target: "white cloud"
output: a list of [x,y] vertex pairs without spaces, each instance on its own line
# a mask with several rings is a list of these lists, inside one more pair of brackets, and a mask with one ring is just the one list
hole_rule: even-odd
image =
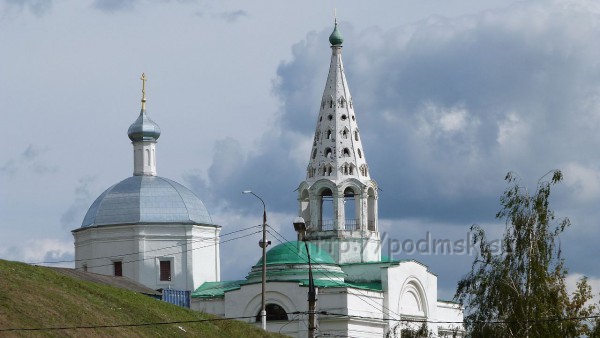
[[599,296],[600,288],[600,277],[594,276],[586,276],[580,273],[569,273],[566,277],[566,284],[568,292],[572,294],[576,289],[577,282],[579,282],[584,276],[588,278],[588,283],[592,289],[593,299],[588,302],[588,304],[594,304],[592,303],[598,304],[600,301],[600,294]]
[[571,188],[571,194],[574,199],[580,203],[593,203],[600,198],[600,171],[596,168],[590,168],[578,163],[567,163],[563,171],[565,175],[565,184]]
[[[30,239],[16,245],[13,245],[0,249],[0,257],[7,260],[14,260],[44,265],[57,266],[73,267],[74,251],[73,241],[69,241],[54,239]],[[49,262],[56,262],[58,261],[68,261],[60,264],[45,264]]]
[[508,150],[516,150],[513,148],[522,145],[527,138],[529,129],[526,122],[521,120],[518,114],[514,112],[510,112],[506,114],[505,118],[498,121],[498,132],[497,141],[502,148],[508,148]]

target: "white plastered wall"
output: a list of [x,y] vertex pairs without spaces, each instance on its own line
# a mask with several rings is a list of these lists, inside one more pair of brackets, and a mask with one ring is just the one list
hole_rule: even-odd
[[[153,289],[168,288],[193,291],[206,281],[220,281],[219,258],[219,237],[220,227],[209,225],[165,224],[143,224],[141,225],[123,225],[92,227],[74,231],[76,268],[81,270],[87,265],[87,271],[107,275],[114,275],[113,261],[122,261],[123,275]],[[166,260],[171,261],[171,281],[160,281],[159,274],[159,260]]]

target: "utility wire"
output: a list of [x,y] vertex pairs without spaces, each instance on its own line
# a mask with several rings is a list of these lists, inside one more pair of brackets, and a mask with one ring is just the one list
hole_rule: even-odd
[[[167,254],[172,254],[179,253],[188,252],[209,247],[214,246],[235,240],[243,238],[248,237],[261,232],[260,230],[248,234],[228,239],[228,240],[217,242],[211,244],[180,251],[169,253]],[[152,256],[150,257],[146,257],[138,259],[134,259],[127,261],[121,262],[124,264],[138,262],[147,260],[154,259],[157,257]],[[105,264],[90,266],[87,268],[96,268],[100,267],[113,266],[113,262],[108,264]]]
[[[485,324],[503,324],[526,323],[555,322],[578,320],[584,320],[600,318],[600,315],[591,315],[589,316],[567,317],[557,317],[534,319],[512,320],[504,320],[482,321],[474,321],[474,323]],[[417,323],[444,324],[464,324],[464,321],[442,321],[423,319],[417,319],[403,318],[398,320],[389,318],[389,319],[383,318],[380,320],[389,321],[395,321]],[[353,315],[325,311],[316,312],[320,315],[355,318],[360,319],[373,319],[372,317]]]
[[[100,325],[66,326],[56,327],[20,328],[0,328],[0,332],[31,331],[44,331],[61,330],[84,329],[119,328],[128,327],[134,327],[153,326],[177,324],[184,324],[208,322],[226,321],[255,318],[257,316],[242,316],[238,317],[227,317],[203,319],[170,321],[122,324]],[[489,321],[479,321],[476,323],[491,324],[528,323],[559,321],[585,320],[600,318],[600,315],[591,315],[589,316],[568,317],[562,318],[556,317],[539,319],[508,321],[503,320]],[[439,324],[463,324],[463,321],[439,321],[422,319],[402,319],[398,320],[385,318],[382,320],[392,321]],[[318,311],[317,314],[325,316],[331,316],[373,320],[372,317],[353,315],[324,311]],[[309,314],[307,311],[285,312],[289,315]],[[335,332],[335,330],[327,330],[323,332]],[[290,321],[300,320],[299,318]]]
[[[72,262],[89,261],[104,259],[122,258],[122,257],[140,254],[141,253],[147,253],[171,248],[178,247],[199,242],[213,242],[213,240],[202,238],[201,239],[165,247],[149,250],[134,252],[121,255],[107,256],[103,257],[99,257],[87,259],[78,259],[57,261],[35,262],[29,262],[25,264],[33,265],[52,264],[68,263]],[[263,225],[259,225],[257,226],[253,226],[230,232],[225,234],[219,235],[219,237],[223,237],[240,232],[246,231]]]
[[103,325],[74,326],[52,327],[28,328],[16,328],[0,329],[0,332],[28,331],[44,331],[61,330],[84,329],[116,328],[131,327],[156,326],[161,325],[181,324],[209,322],[234,320],[254,318],[256,316],[246,316],[244,317],[220,318],[203,319],[193,320],[170,321],[166,322],[153,322],[139,323],[125,324]]

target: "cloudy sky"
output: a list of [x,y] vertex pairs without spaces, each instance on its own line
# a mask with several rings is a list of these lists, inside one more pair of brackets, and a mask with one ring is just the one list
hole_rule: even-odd
[[[296,215],[296,187],[303,180],[330,55],[328,40],[336,7],[344,42],[344,64],[372,176],[380,184],[379,213],[384,242],[427,239],[467,239],[470,225],[482,224],[495,237],[503,232],[503,222],[494,219],[505,184],[503,177],[512,170],[533,190],[538,179],[551,169],[562,169],[566,179],[551,195],[557,217],[569,217],[573,225],[560,238],[571,280],[587,274],[600,293],[600,271],[598,267],[600,228],[600,47],[600,6],[595,1],[569,0],[512,1],[506,0],[420,0],[358,1],[312,1],[94,0],[0,0],[0,124],[3,136],[0,148],[0,258],[30,262],[73,259],[72,233],[81,223],[88,207],[103,190],[132,174],[131,144],[125,132],[139,112],[141,72],[147,73],[148,113],[163,131],[157,147],[159,175],[184,183],[201,198],[225,233],[261,223],[260,202],[239,192],[251,188],[267,202],[270,224],[290,240],[294,238],[291,222]],[[473,255],[400,253],[394,257],[420,260],[439,276],[440,297],[451,299],[458,279],[469,270]],[[222,279],[242,279],[261,254],[257,236],[222,244]]]

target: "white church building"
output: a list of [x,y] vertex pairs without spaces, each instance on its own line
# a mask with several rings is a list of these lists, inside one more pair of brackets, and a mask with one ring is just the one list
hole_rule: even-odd
[[[266,255],[267,277],[266,294],[267,330],[282,333],[292,337],[307,337],[309,268],[308,252],[315,284],[318,290],[316,310],[318,314],[317,336],[342,337],[399,337],[403,328],[417,328],[424,324],[435,336],[442,337],[462,332],[463,311],[458,304],[437,299],[437,276],[424,265],[414,260],[391,260],[382,256],[378,220],[378,186],[370,175],[352,98],[346,79],[342,59],[342,38],[336,23],[330,39],[332,53],[330,66],[321,102],[305,178],[298,186],[298,216],[303,218],[307,226],[306,242],[283,242],[270,248]],[[91,205],[80,227],[74,230],[76,268],[106,275],[125,276],[154,289],[172,289],[192,291],[192,309],[261,325],[261,306],[262,258],[250,270],[244,280],[220,281],[219,236],[221,227],[214,224],[202,201],[184,186],[171,180],[157,176],[156,145],[161,129],[148,116],[146,111],[145,78],[142,74],[143,87],[141,112],[127,132],[133,146],[134,175],[108,188]]]
[[160,127],[148,117],[146,110],[145,75],[142,75],[143,86],[141,113],[129,128],[128,134],[133,146],[134,171],[133,175],[110,187],[93,202],[86,214],[80,228],[74,230],[76,269],[102,274],[127,277],[153,289],[194,290],[206,281],[214,282],[220,280],[219,240],[220,226],[213,224],[211,217],[203,203],[194,193],[179,183],[157,175],[156,144],[160,134]]
[[[438,300],[437,289],[437,276],[424,265],[414,260],[391,261],[381,255],[381,244],[378,225],[378,190],[376,181],[371,178],[342,61],[342,37],[336,25],[329,39],[332,51],[330,67],[323,94],[305,180],[298,187],[298,215],[305,220],[314,281],[318,291],[316,310],[319,314],[317,336],[346,337],[398,337],[403,328],[417,329],[423,322],[435,336],[442,337],[462,332],[463,311],[456,303]],[[306,337],[308,328],[308,254],[303,242],[287,242],[273,247],[266,254],[267,276],[266,299],[267,329],[294,337]],[[241,317],[260,326],[262,266],[262,258],[252,267],[245,280],[205,283],[193,293],[192,308],[225,317]]]

